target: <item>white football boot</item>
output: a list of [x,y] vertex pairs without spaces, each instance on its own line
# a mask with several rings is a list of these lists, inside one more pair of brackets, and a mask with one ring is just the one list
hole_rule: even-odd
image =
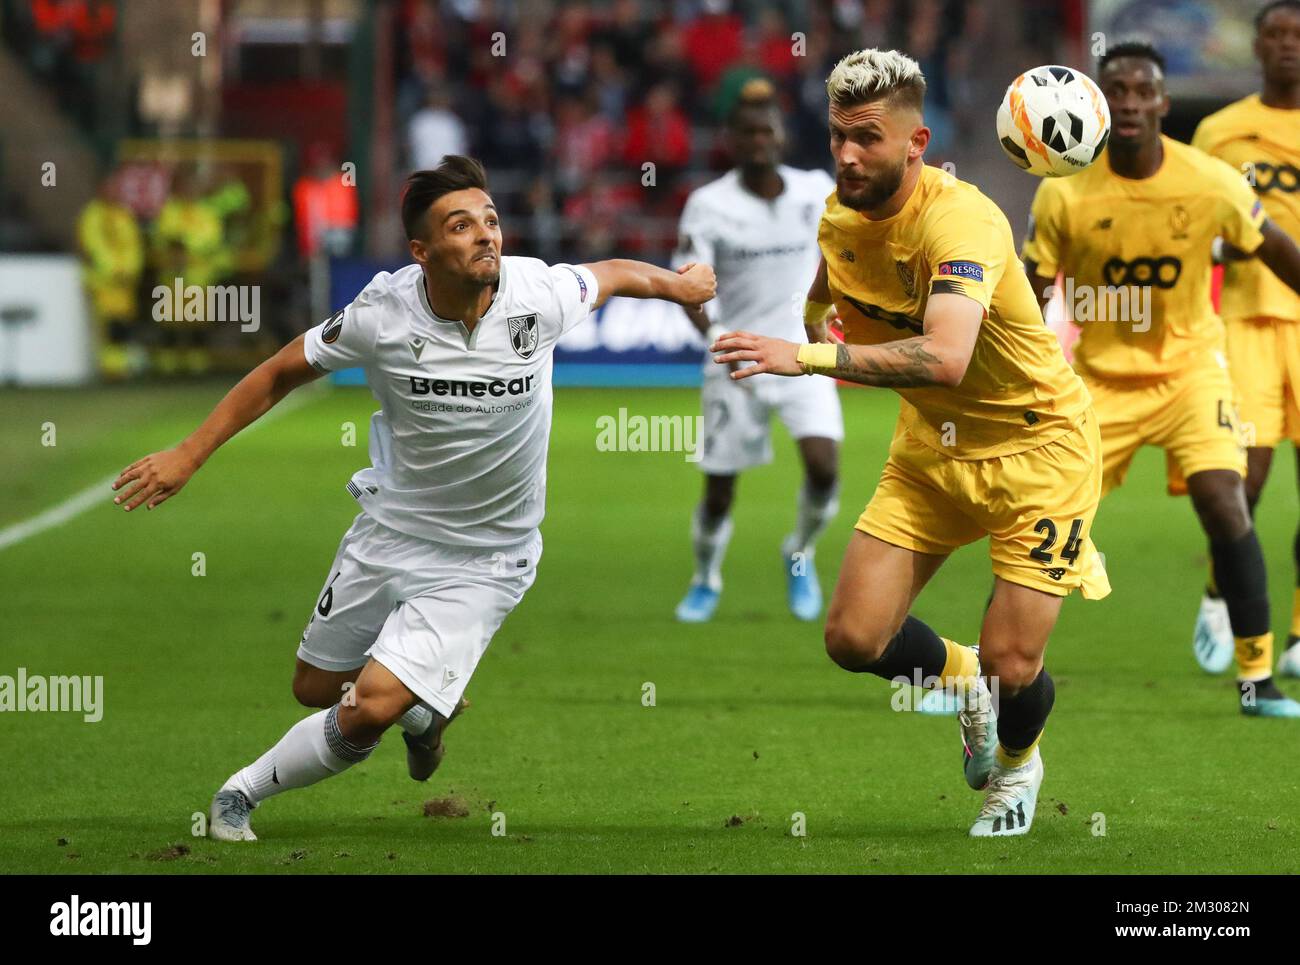
[[1278,661],[1276,670],[1277,676],[1292,678],[1300,677],[1300,642],[1292,642],[1285,649]]
[[985,800],[978,817],[968,833],[973,837],[1002,837],[1023,835],[1028,832],[1033,822],[1038,794],[1043,778],[1044,770],[1039,751],[1036,747],[1029,760],[1019,767],[1005,768],[995,762],[989,778]]
[[222,841],[256,841],[257,839],[250,826],[250,815],[254,806],[241,791],[234,789],[222,789],[215,794],[210,807],[208,837]]
[[1212,598],[1207,595],[1202,598],[1194,632],[1193,647],[1195,658],[1202,669],[1211,674],[1223,673],[1231,664],[1234,658],[1235,644],[1225,600]]
[[963,748],[963,767],[965,779],[971,788],[980,790],[986,787],[995,762],[997,742],[997,729],[990,691],[982,675],[976,685],[965,697],[963,707],[957,711]]

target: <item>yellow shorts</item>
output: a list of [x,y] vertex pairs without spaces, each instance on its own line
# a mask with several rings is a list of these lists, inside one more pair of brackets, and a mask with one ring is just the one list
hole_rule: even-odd
[[1265,318],[1251,319],[1224,319],[1227,330],[1227,356],[1238,400],[1240,418],[1248,446],[1273,448],[1286,438],[1300,445],[1300,408],[1297,404],[1297,388],[1300,384],[1300,321]]
[[1042,446],[1010,455],[975,461],[958,460],[928,447],[904,429],[896,432],[880,482],[855,528],[888,543],[921,553],[943,555],[989,535],[993,573],[1004,580],[1062,597],[1078,587],[1087,599],[1099,599],[1111,591],[1101,560],[1089,536],[1101,492],[1100,443],[1095,415],[1088,411],[1077,428]]
[[1153,445],[1166,451],[1168,489],[1171,495],[1186,494],[1185,478],[1198,472],[1221,469],[1247,473],[1244,440],[1237,414],[1234,391],[1224,357],[1218,352],[1208,354],[1205,360],[1173,378],[1151,383],[1126,384],[1083,376],[1092,397],[1101,433],[1103,461],[1103,493],[1122,485],[1136,451],[1144,445]]

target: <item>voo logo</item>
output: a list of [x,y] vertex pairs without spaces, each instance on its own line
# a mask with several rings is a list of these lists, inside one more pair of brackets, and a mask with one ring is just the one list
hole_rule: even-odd
[[1275,190],[1285,193],[1293,193],[1300,189],[1300,170],[1289,164],[1276,165],[1265,162],[1255,162],[1252,167],[1253,178],[1251,182],[1256,192],[1262,194]]
[[1103,266],[1103,274],[1107,283],[1112,286],[1130,285],[1143,286],[1152,286],[1168,290],[1175,286],[1181,274],[1182,264],[1180,259],[1170,256],[1157,258],[1141,257],[1128,261],[1115,257],[1110,258]]

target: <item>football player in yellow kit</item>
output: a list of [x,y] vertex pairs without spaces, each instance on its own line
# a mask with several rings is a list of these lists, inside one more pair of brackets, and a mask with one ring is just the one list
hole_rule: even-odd
[[1136,450],[1146,443],[1160,447],[1185,484],[1209,542],[1215,582],[1226,604],[1236,649],[1241,711],[1253,716],[1300,717],[1300,704],[1285,696],[1272,681],[1272,640],[1264,559],[1245,497],[1246,454],[1223,347],[1223,324],[1210,306],[1211,246],[1216,236],[1259,259],[1295,287],[1300,289],[1300,253],[1286,233],[1270,222],[1239,172],[1200,151],[1161,135],[1161,120],[1169,110],[1162,57],[1147,44],[1113,45],[1100,60],[1098,78],[1113,120],[1109,144],[1099,159],[1074,177],[1046,180],[1038,188],[1023,254],[1026,269],[1045,302],[1059,272],[1066,278],[1066,308],[1082,327],[1074,364],[1088,385],[1100,423],[1106,491],[1122,483]]
[[[1100,442],[1087,391],[1045,326],[1003,213],[977,189],[922,161],[931,133],[922,120],[925,81],[916,62],[896,51],[863,50],[842,59],[827,80],[836,183],[818,229],[822,260],[805,306],[808,345],[742,332],[724,333],[713,344],[717,363],[754,362],[730,377],[826,376],[894,389],[902,396],[900,419],[881,480],[850,541],[827,617],[824,640],[831,659],[847,670],[953,689],[960,697],[966,780],[987,795],[970,833],[976,837],[1022,835],[1031,827],[1043,770],[1038,744],[1055,696],[1042,656],[1063,600],[1076,586],[1093,599],[1110,591],[1089,532],[1101,491]],[[909,612],[916,597],[954,549],[988,536],[996,583],[976,650],[945,639]],[[840,312],[847,344],[828,342],[825,321],[835,306]]]
[[[1220,306],[1227,334],[1227,356],[1247,437],[1246,500],[1253,514],[1269,472],[1274,450],[1285,438],[1300,444],[1300,298],[1258,259],[1236,259],[1240,252],[1222,243],[1219,249],[1226,268]],[[1254,50],[1262,68],[1264,88],[1203,119],[1191,144],[1223,160],[1242,173],[1259,198],[1269,219],[1293,237],[1300,237],[1300,0],[1278,0],[1263,7],[1256,16]],[[1222,672],[1232,659],[1232,638],[1225,605],[1210,579],[1194,644],[1197,658],[1208,672]],[[1292,546],[1298,574],[1287,646],[1277,663],[1278,676],[1300,677],[1300,532]]]

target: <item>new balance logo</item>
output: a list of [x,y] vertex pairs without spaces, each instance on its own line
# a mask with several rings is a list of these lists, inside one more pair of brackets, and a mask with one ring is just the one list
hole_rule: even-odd
[[1064,568],[1057,567],[1055,568],[1051,568],[1044,571],[1049,577],[1058,582],[1062,579],[1066,572]]
[[1113,219],[1108,217],[1097,220],[1093,227],[1093,230],[1108,230],[1112,227]]
[[851,262],[855,262],[855,255],[850,249],[842,249],[839,253],[839,257],[844,260]]

